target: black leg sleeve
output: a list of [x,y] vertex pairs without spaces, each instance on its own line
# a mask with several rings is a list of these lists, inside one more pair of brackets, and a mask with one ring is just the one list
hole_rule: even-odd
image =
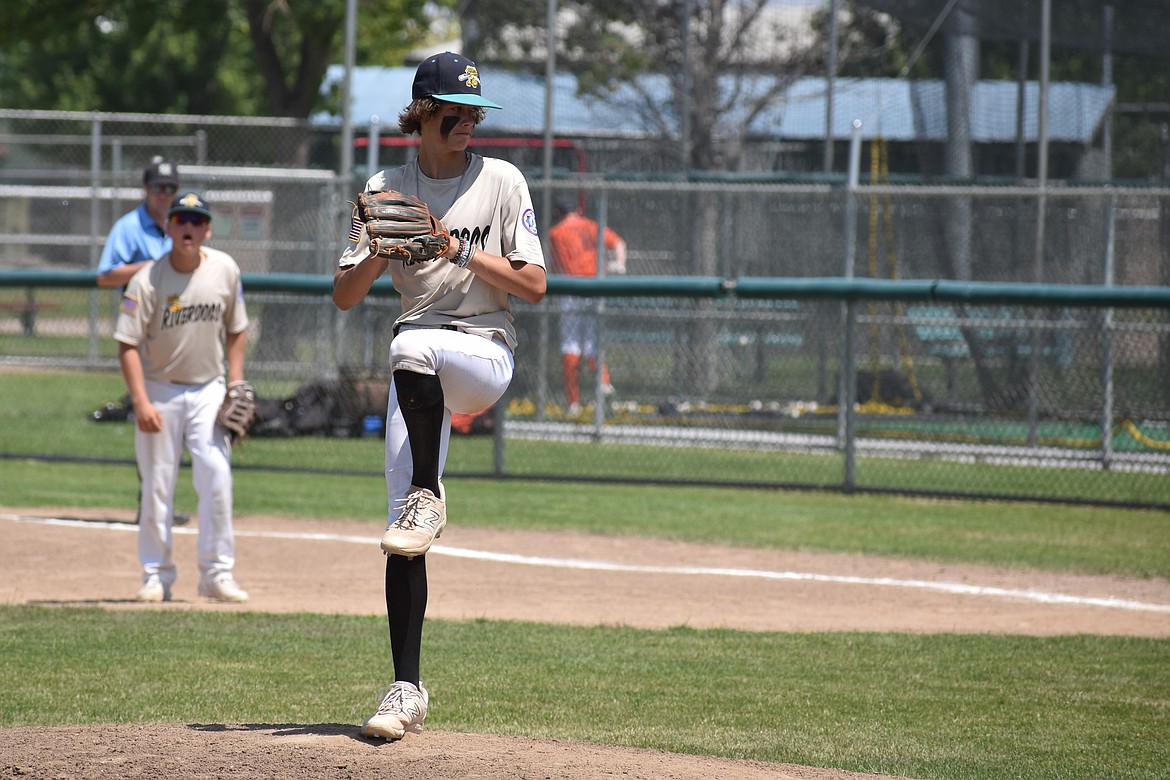
[[398,403],[405,423],[412,454],[412,485],[430,490],[435,496],[439,496],[439,458],[444,412],[444,398],[441,382],[437,376],[402,370],[397,370],[393,374]]
[[420,663],[423,625],[428,595],[425,554],[409,559],[403,556],[392,555],[387,557],[385,590],[392,654],[396,681],[406,681],[418,686],[420,678]]

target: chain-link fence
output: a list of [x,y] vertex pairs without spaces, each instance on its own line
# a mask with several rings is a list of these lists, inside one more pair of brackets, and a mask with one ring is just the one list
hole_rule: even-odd
[[[1012,297],[862,296],[822,286],[746,294],[760,280],[948,280],[970,284],[1091,285],[1107,290],[1170,285],[1170,190],[1152,188],[894,187],[872,183],[786,184],[744,180],[646,181],[566,174],[541,180],[533,145],[485,141],[480,152],[513,159],[528,173],[536,204],[548,188],[577,199],[587,213],[621,234],[629,246],[628,275],[595,283],[553,277],[552,292],[539,306],[515,305],[521,341],[517,375],[495,422],[462,421],[468,431],[494,429],[502,436],[470,438],[458,470],[511,475],[781,485],[1170,505],[1170,311],[1163,301],[1135,306]],[[283,121],[59,115],[1,114],[7,153],[0,168],[0,282],[0,361],[9,366],[34,366],[116,379],[116,291],[87,288],[110,223],[141,200],[141,169],[155,153],[179,161],[183,186],[206,192],[215,210],[213,245],[235,256],[246,276],[250,316],[248,371],[262,393],[292,416],[279,423],[280,458],[299,458],[306,468],[337,466],[321,456],[322,437],[341,447],[377,430],[387,385],[385,358],[398,299],[387,286],[350,312],[338,312],[328,298],[328,282],[345,238],[351,196],[366,172],[342,183],[326,164],[336,152],[336,132]],[[569,300],[595,313],[608,383],[582,359],[578,409],[568,405],[559,330]],[[414,154],[411,143],[395,143],[367,156],[368,165],[394,165]],[[112,456],[107,451],[31,452],[0,432],[0,451],[28,454]],[[278,461],[263,435],[247,454],[252,466]],[[18,270],[59,275],[19,282]]]
[[[1167,400],[1167,295],[1156,306],[1026,305],[985,298],[914,294],[909,301],[855,300],[824,279],[788,298],[756,293],[744,299],[727,293],[719,281],[677,293],[683,278],[662,279],[662,294],[574,295],[600,283],[551,295],[538,306],[517,305],[521,342],[517,373],[506,401],[482,418],[459,421],[462,433],[497,433],[460,442],[452,473],[716,484],[743,484],[1170,506],[1170,404]],[[328,278],[259,276],[247,278],[252,319],[249,372],[267,406],[245,458],[248,467],[287,468],[290,458],[303,469],[354,469],[370,458],[351,449],[382,430],[389,376],[384,363],[397,299],[385,287],[350,312],[337,312],[327,295]],[[96,337],[87,331],[87,314],[97,296],[99,309],[113,313],[115,293],[53,286],[0,289],[12,318],[0,327],[5,365],[38,367],[60,380],[83,387],[95,377],[117,378],[111,316],[98,318]],[[571,299],[598,313],[599,363],[608,369],[608,384],[582,360],[579,409],[568,406],[558,330]],[[28,449],[18,428],[0,433],[4,455],[130,458],[127,439],[82,439],[45,437]],[[255,357],[274,304],[296,311],[302,326],[283,361]],[[46,406],[20,421],[32,429],[57,423],[62,410]],[[2,386],[20,395],[22,384],[6,381]],[[91,391],[95,411],[107,396]],[[607,283],[639,285],[645,277]]]

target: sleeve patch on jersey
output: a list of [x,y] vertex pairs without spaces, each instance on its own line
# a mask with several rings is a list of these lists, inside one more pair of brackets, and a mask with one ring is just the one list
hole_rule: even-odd
[[521,221],[526,230],[535,236],[538,234],[536,219],[533,209],[530,208],[525,210],[521,218]]
[[136,313],[138,306],[138,300],[128,294],[123,294],[120,306],[121,311],[129,315],[132,315]]
[[355,216],[351,221],[351,225],[348,236],[349,241],[356,243],[360,240],[363,224],[361,220]]

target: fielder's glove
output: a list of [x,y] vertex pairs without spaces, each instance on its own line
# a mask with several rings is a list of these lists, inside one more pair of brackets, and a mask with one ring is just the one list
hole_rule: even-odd
[[243,440],[247,435],[256,416],[256,397],[252,386],[247,381],[237,381],[229,384],[224,400],[217,414],[217,423],[227,429],[231,434],[233,443]]
[[432,261],[447,253],[452,238],[440,220],[432,215],[425,203],[416,197],[392,190],[378,192],[363,192],[359,194],[354,216],[364,223],[370,242],[371,253],[387,258],[399,260],[406,266]]

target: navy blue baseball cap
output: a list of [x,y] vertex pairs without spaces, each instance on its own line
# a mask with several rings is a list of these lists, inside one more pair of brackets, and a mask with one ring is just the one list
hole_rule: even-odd
[[481,96],[481,79],[474,62],[463,55],[450,52],[445,52],[427,58],[418,65],[412,88],[412,99],[426,98],[430,97],[441,101],[484,108],[499,109],[503,107]]
[[179,213],[194,213],[202,215],[206,217],[210,220],[212,216],[210,208],[204,198],[197,194],[192,192],[188,192],[177,196],[172,202],[168,212],[168,218]]
[[178,187],[179,183],[176,165],[156,156],[144,170],[143,177],[143,183],[147,186],[157,185]]

